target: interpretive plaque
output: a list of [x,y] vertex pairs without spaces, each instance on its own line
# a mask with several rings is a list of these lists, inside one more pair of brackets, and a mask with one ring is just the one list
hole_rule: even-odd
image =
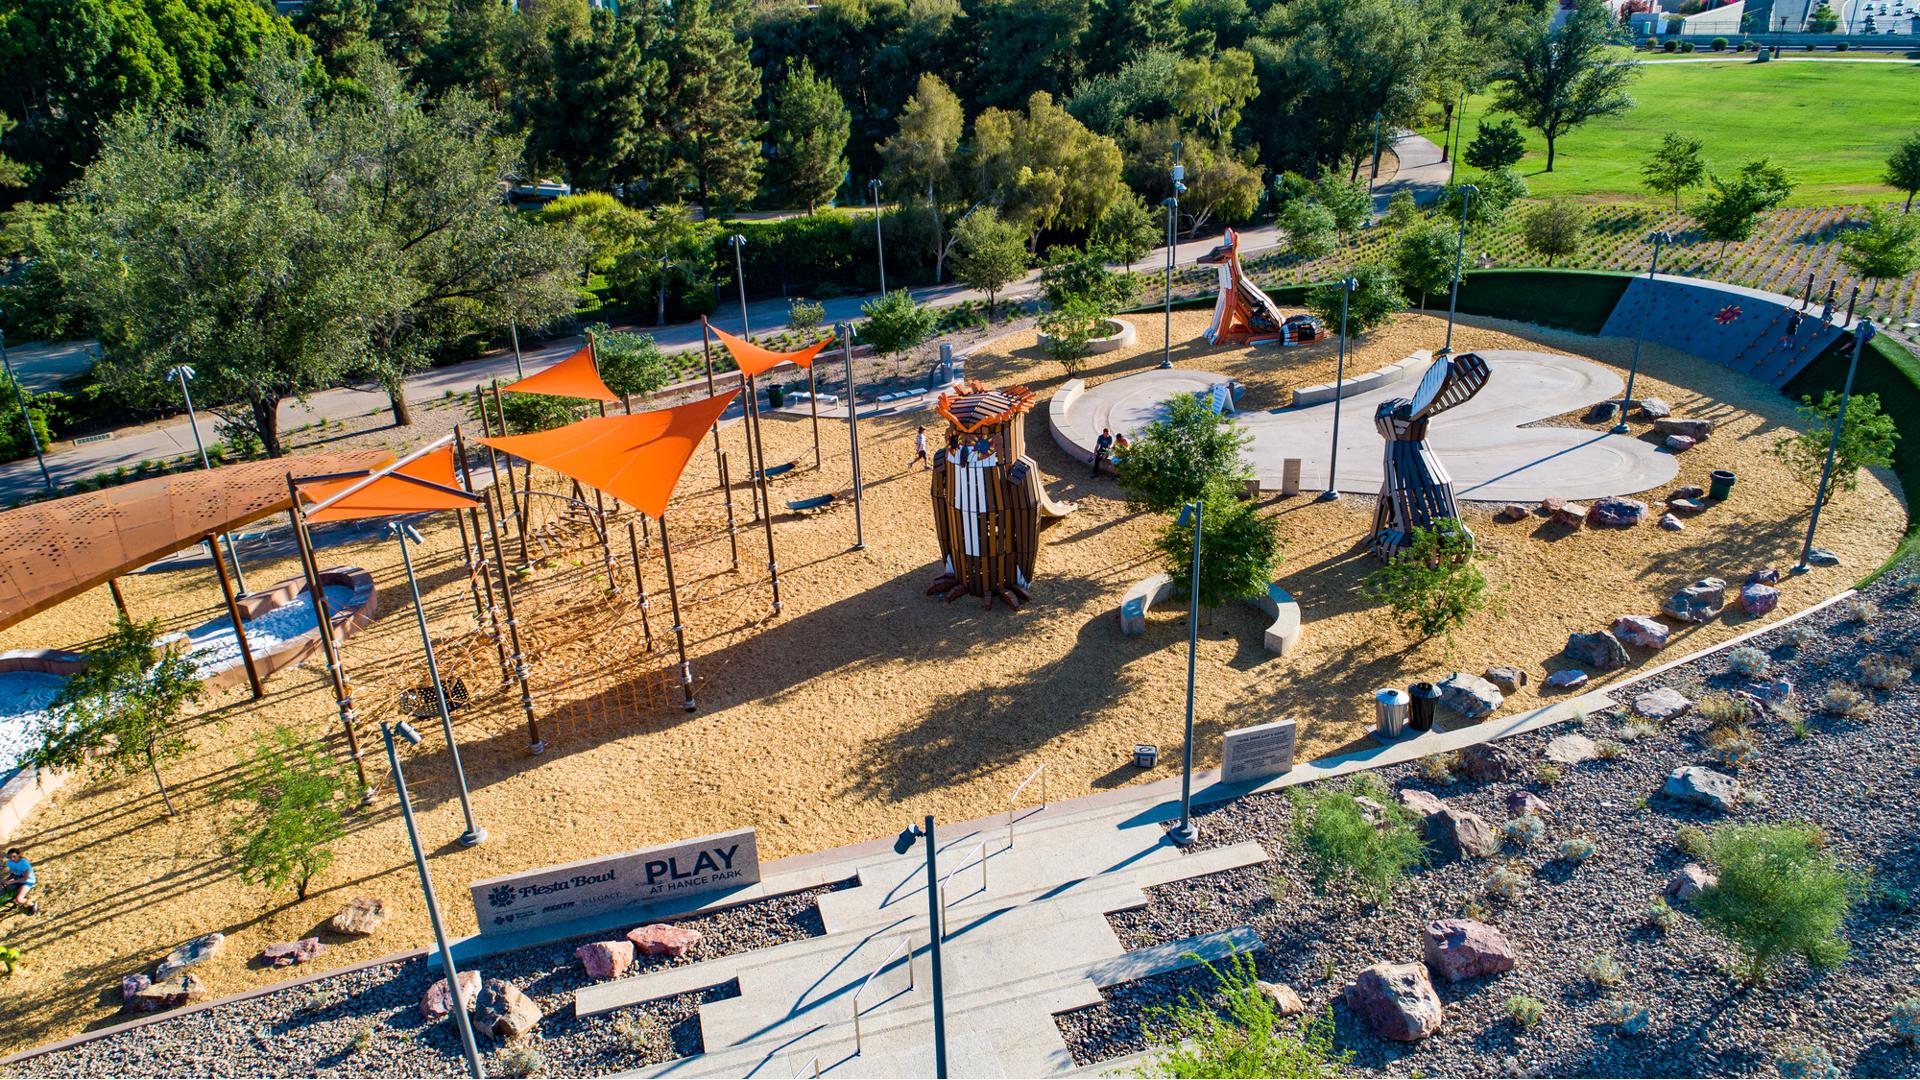
[[472,897],[481,934],[498,934],[574,920],[635,905],[668,900],[679,901],[756,884],[761,876],[755,829],[749,828],[700,838],[477,881],[472,886]]
[[1222,768],[1222,780],[1228,783],[1284,774],[1293,768],[1296,739],[1296,723],[1291,719],[1227,732],[1224,737]]

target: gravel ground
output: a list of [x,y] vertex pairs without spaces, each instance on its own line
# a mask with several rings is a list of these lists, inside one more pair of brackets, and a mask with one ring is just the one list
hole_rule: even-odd
[[[1726,820],[1756,822],[1813,821],[1844,860],[1873,874],[1873,886],[1845,923],[1852,954],[1824,973],[1791,961],[1754,989],[1730,971],[1738,955],[1681,904],[1678,926],[1663,934],[1649,925],[1649,902],[1687,859],[1674,844],[1680,825],[1715,826],[1720,816],[1653,795],[1670,769],[1708,761],[1701,742],[1708,723],[1691,714],[1627,742],[1625,708],[1505,741],[1521,754],[1528,776],[1517,782],[1429,784],[1418,763],[1380,771],[1390,787],[1427,789],[1496,823],[1506,820],[1505,796],[1520,787],[1546,798],[1554,809],[1545,841],[1488,859],[1442,864],[1419,871],[1382,912],[1336,888],[1321,895],[1289,835],[1292,807],[1285,794],[1249,798],[1215,808],[1199,820],[1206,845],[1258,840],[1275,856],[1272,865],[1208,876],[1154,890],[1146,907],[1111,917],[1129,949],[1247,923],[1262,934],[1261,977],[1291,984],[1315,1010],[1332,1005],[1339,1045],[1360,1074],[1615,1076],[1774,1075],[1779,1055],[1795,1047],[1820,1046],[1846,1076],[1915,1076],[1920,1053],[1895,1042],[1886,1023],[1893,1004],[1915,995],[1920,971],[1920,917],[1908,897],[1920,890],[1920,861],[1912,856],[1920,825],[1920,690],[1911,678],[1892,692],[1868,691],[1876,707],[1868,720],[1821,715],[1817,705],[1828,684],[1855,682],[1858,662],[1870,655],[1904,655],[1920,648],[1920,601],[1889,576],[1864,593],[1879,610],[1862,622],[1844,602],[1754,642],[1796,687],[1789,703],[1805,713],[1806,732],[1797,738],[1789,712],[1756,724],[1757,756],[1738,777],[1758,797]],[[1435,981],[1447,1011],[1444,1031],[1414,1046],[1379,1040],[1339,1000],[1340,992],[1366,965],[1419,960],[1421,927],[1429,920],[1476,912],[1505,932],[1520,957],[1514,972],[1452,986]],[[1190,992],[1209,993],[1215,980],[1200,969],[1111,988],[1103,1004],[1057,1018],[1078,1062],[1091,1063],[1145,1048],[1140,1024],[1154,1009]],[[1551,784],[1533,776],[1549,738],[1572,730],[1625,740],[1625,754],[1568,768]],[[1691,696],[1745,685],[1719,653],[1666,673],[1634,689],[1670,686]],[[1511,903],[1486,899],[1483,882],[1494,867],[1509,858],[1526,867],[1530,889]],[[1523,993],[1546,1003],[1545,1020],[1524,1030],[1506,1015],[1507,999]],[[1625,970],[1620,986],[1603,990],[1582,974],[1585,962],[1611,954]],[[1607,1020],[1622,1002],[1650,1010],[1651,1024],[1635,1038]],[[1594,840],[1598,851],[1577,867],[1557,858],[1558,842],[1574,835]]]
[[[11,1075],[59,1077],[136,1076],[453,1076],[466,1072],[457,1029],[452,1023],[426,1024],[417,1009],[426,987],[443,976],[437,964],[418,958],[338,975],[281,992],[147,1026],[23,1062],[10,1070]],[[598,1076],[701,1052],[698,1005],[739,995],[736,981],[582,1020],[571,1011],[574,991],[590,983],[573,953],[577,946],[605,935],[577,939],[490,958],[478,965],[483,978],[505,978],[535,1000],[545,1015],[532,1042],[545,1060],[536,1073],[556,1077]],[[816,898],[844,883],[746,905],[677,923],[706,935],[683,959],[638,958],[630,974],[678,966],[824,934]],[[484,1034],[476,1033],[489,1075],[518,1075],[502,1057],[506,1048]]]

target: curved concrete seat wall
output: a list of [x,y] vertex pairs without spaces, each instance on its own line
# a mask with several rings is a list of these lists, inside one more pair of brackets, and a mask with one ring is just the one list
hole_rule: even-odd
[[[1091,339],[1087,345],[1087,354],[1092,355],[1112,352],[1134,343],[1137,333],[1135,326],[1127,320],[1116,318],[1110,318],[1102,321],[1110,331],[1102,336]],[[1049,347],[1050,337],[1044,333],[1039,335],[1039,344],[1043,349]]]
[[1432,362],[1432,351],[1420,350],[1400,361],[1347,379],[1342,383],[1324,383],[1294,389],[1290,406],[1299,407],[1320,404],[1334,400],[1336,395],[1344,399],[1394,382],[1416,371],[1424,370]]
[[[321,586],[342,586],[353,590],[346,606],[330,612],[337,640],[345,640],[369,623],[378,612],[378,593],[370,574],[359,567],[335,567],[320,570]],[[255,667],[263,679],[310,656],[321,648],[317,626],[268,652],[254,652]],[[243,623],[288,604],[308,590],[303,576],[283,580],[238,602]],[[236,662],[206,676],[202,683],[210,689],[244,684],[246,680],[245,663]]]
[[[64,771],[21,768],[6,773],[11,763],[0,763],[0,844],[8,841],[31,812],[68,782],[70,774]],[[72,675],[85,668],[87,661],[84,654],[52,649],[22,649],[0,653],[0,672],[40,672],[64,676]]]
[[[1266,615],[1270,621],[1263,633],[1263,642],[1268,651],[1284,657],[1298,644],[1301,631],[1301,613],[1298,603],[1287,591],[1276,584],[1270,584],[1266,594],[1242,599],[1248,604]],[[1152,606],[1163,602],[1174,592],[1171,576],[1162,572],[1137,582],[1124,593],[1118,613],[1124,636],[1138,636],[1145,633],[1145,616]]]
[[1057,446],[1077,462],[1086,463],[1091,461],[1098,432],[1090,429],[1082,430],[1073,424],[1070,415],[1073,406],[1086,389],[1085,379],[1075,378],[1067,381],[1056,390],[1049,401],[1049,427]]

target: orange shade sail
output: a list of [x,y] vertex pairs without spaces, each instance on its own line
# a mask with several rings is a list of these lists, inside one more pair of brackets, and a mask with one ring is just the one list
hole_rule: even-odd
[[482,438],[481,443],[545,467],[604,492],[655,518],[664,515],[678,480],[693,452],[739,392],[735,391],[670,408],[619,416],[591,417],[551,430],[538,433]]
[[619,403],[620,397],[609,389],[599,376],[590,348],[583,347],[564,360],[548,369],[501,387],[502,391],[539,394]]
[[[478,506],[480,499],[462,488],[456,474],[453,447],[449,446],[424,455],[384,475],[346,497],[307,516],[309,522],[352,520]],[[295,480],[297,490],[308,502],[318,504],[373,475],[374,469],[355,473]]]
[[740,371],[747,376],[757,376],[783,363],[789,362],[803,368],[810,367],[821,350],[833,341],[832,337],[825,338],[800,350],[791,352],[778,352],[761,347],[741,337],[732,335],[709,324],[709,329],[720,339],[734,359]]

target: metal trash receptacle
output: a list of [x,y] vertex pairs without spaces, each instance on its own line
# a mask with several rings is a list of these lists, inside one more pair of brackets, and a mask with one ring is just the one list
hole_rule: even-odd
[[1382,688],[1374,693],[1376,708],[1376,723],[1375,734],[1383,738],[1392,739],[1400,737],[1406,728],[1410,709],[1410,698],[1406,692],[1391,688]]
[[1431,682],[1421,681],[1410,685],[1408,692],[1412,700],[1409,724],[1416,732],[1427,732],[1433,729],[1436,713],[1437,705],[1442,695],[1440,690]]

